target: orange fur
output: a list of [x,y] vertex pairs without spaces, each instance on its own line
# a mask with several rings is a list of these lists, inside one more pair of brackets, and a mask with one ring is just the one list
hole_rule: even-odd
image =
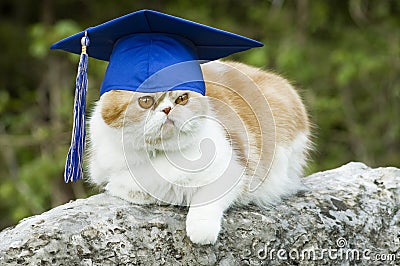
[[[213,101],[212,106],[222,124],[228,125],[234,148],[238,150],[243,163],[247,164],[249,174],[255,171],[262,171],[257,166],[259,162],[272,162],[275,150],[275,144],[288,145],[301,132],[309,135],[309,123],[307,114],[299,96],[287,80],[277,75],[241,63],[226,61],[216,61],[218,62],[201,65],[207,88],[206,95],[213,99],[219,99],[223,104]],[[239,117],[244,126],[233,123],[235,117]],[[225,105],[229,106],[233,109],[227,111]]]

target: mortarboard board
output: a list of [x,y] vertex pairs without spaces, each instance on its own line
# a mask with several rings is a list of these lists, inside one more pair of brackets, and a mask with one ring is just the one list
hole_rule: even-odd
[[87,68],[88,56],[109,62],[100,90],[100,95],[113,89],[146,92],[155,92],[181,89],[194,91],[205,95],[205,86],[200,67],[200,63],[225,57],[231,54],[247,50],[251,48],[264,46],[260,42],[241,36],[190,21],[151,10],[141,10],[90,28],[60,41],[52,45],[50,49],[58,49],[81,55],[76,82],[76,86],[74,110],[74,121],[71,145],[67,158],[64,176],[65,182],[76,181],[82,177],[82,161],[85,142],[85,116],[87,81]]

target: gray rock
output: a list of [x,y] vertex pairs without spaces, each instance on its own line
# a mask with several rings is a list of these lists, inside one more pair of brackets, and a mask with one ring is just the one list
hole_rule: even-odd
[[105,194],[96,195],[86,199],[80,199],[55,208],[42,214],[24,219],[15,227],[6,229],[0,233],[0,265],[311,265],[400,265],[400,169],[388,167],[372,169],[361,163],[350,163],[337,169],[316,173],[303,179],[308,189],[297,194],[268,209],[263,209],[253,206],[242,208],[231,208],[225,215],[222,231],[215,245],[201,246],[192,244],[186,236],[185,225],[186,209],[174,206],[137,206]]

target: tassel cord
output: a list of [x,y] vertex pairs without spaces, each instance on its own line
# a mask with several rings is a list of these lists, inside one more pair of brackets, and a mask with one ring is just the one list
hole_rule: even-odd
[[87,77],[88,63],[88,56],[86,52],[86,47],[90,43],[86,32],[85,35],[82,39],[82,51],[78,68],[78,72],[76,80],[76,87],[74,100],[73,125],[70,148],[66,159],[66,163],[64,175],[64,179],[66,183],[79,180],[83,177],[83,158],[85,145],[86,131],[86,98],[88,81]]

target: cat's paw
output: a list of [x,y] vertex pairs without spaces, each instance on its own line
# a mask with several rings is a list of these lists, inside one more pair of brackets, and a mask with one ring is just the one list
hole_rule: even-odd
[[204,245],[209,244],[214,244],[218,237],[221,227],[221,221],[222,215],[212,215],[205,213],[201,211],[194,211],[190,209],[187,216],[186,223],[186,231],[187,235],[193,243]]

